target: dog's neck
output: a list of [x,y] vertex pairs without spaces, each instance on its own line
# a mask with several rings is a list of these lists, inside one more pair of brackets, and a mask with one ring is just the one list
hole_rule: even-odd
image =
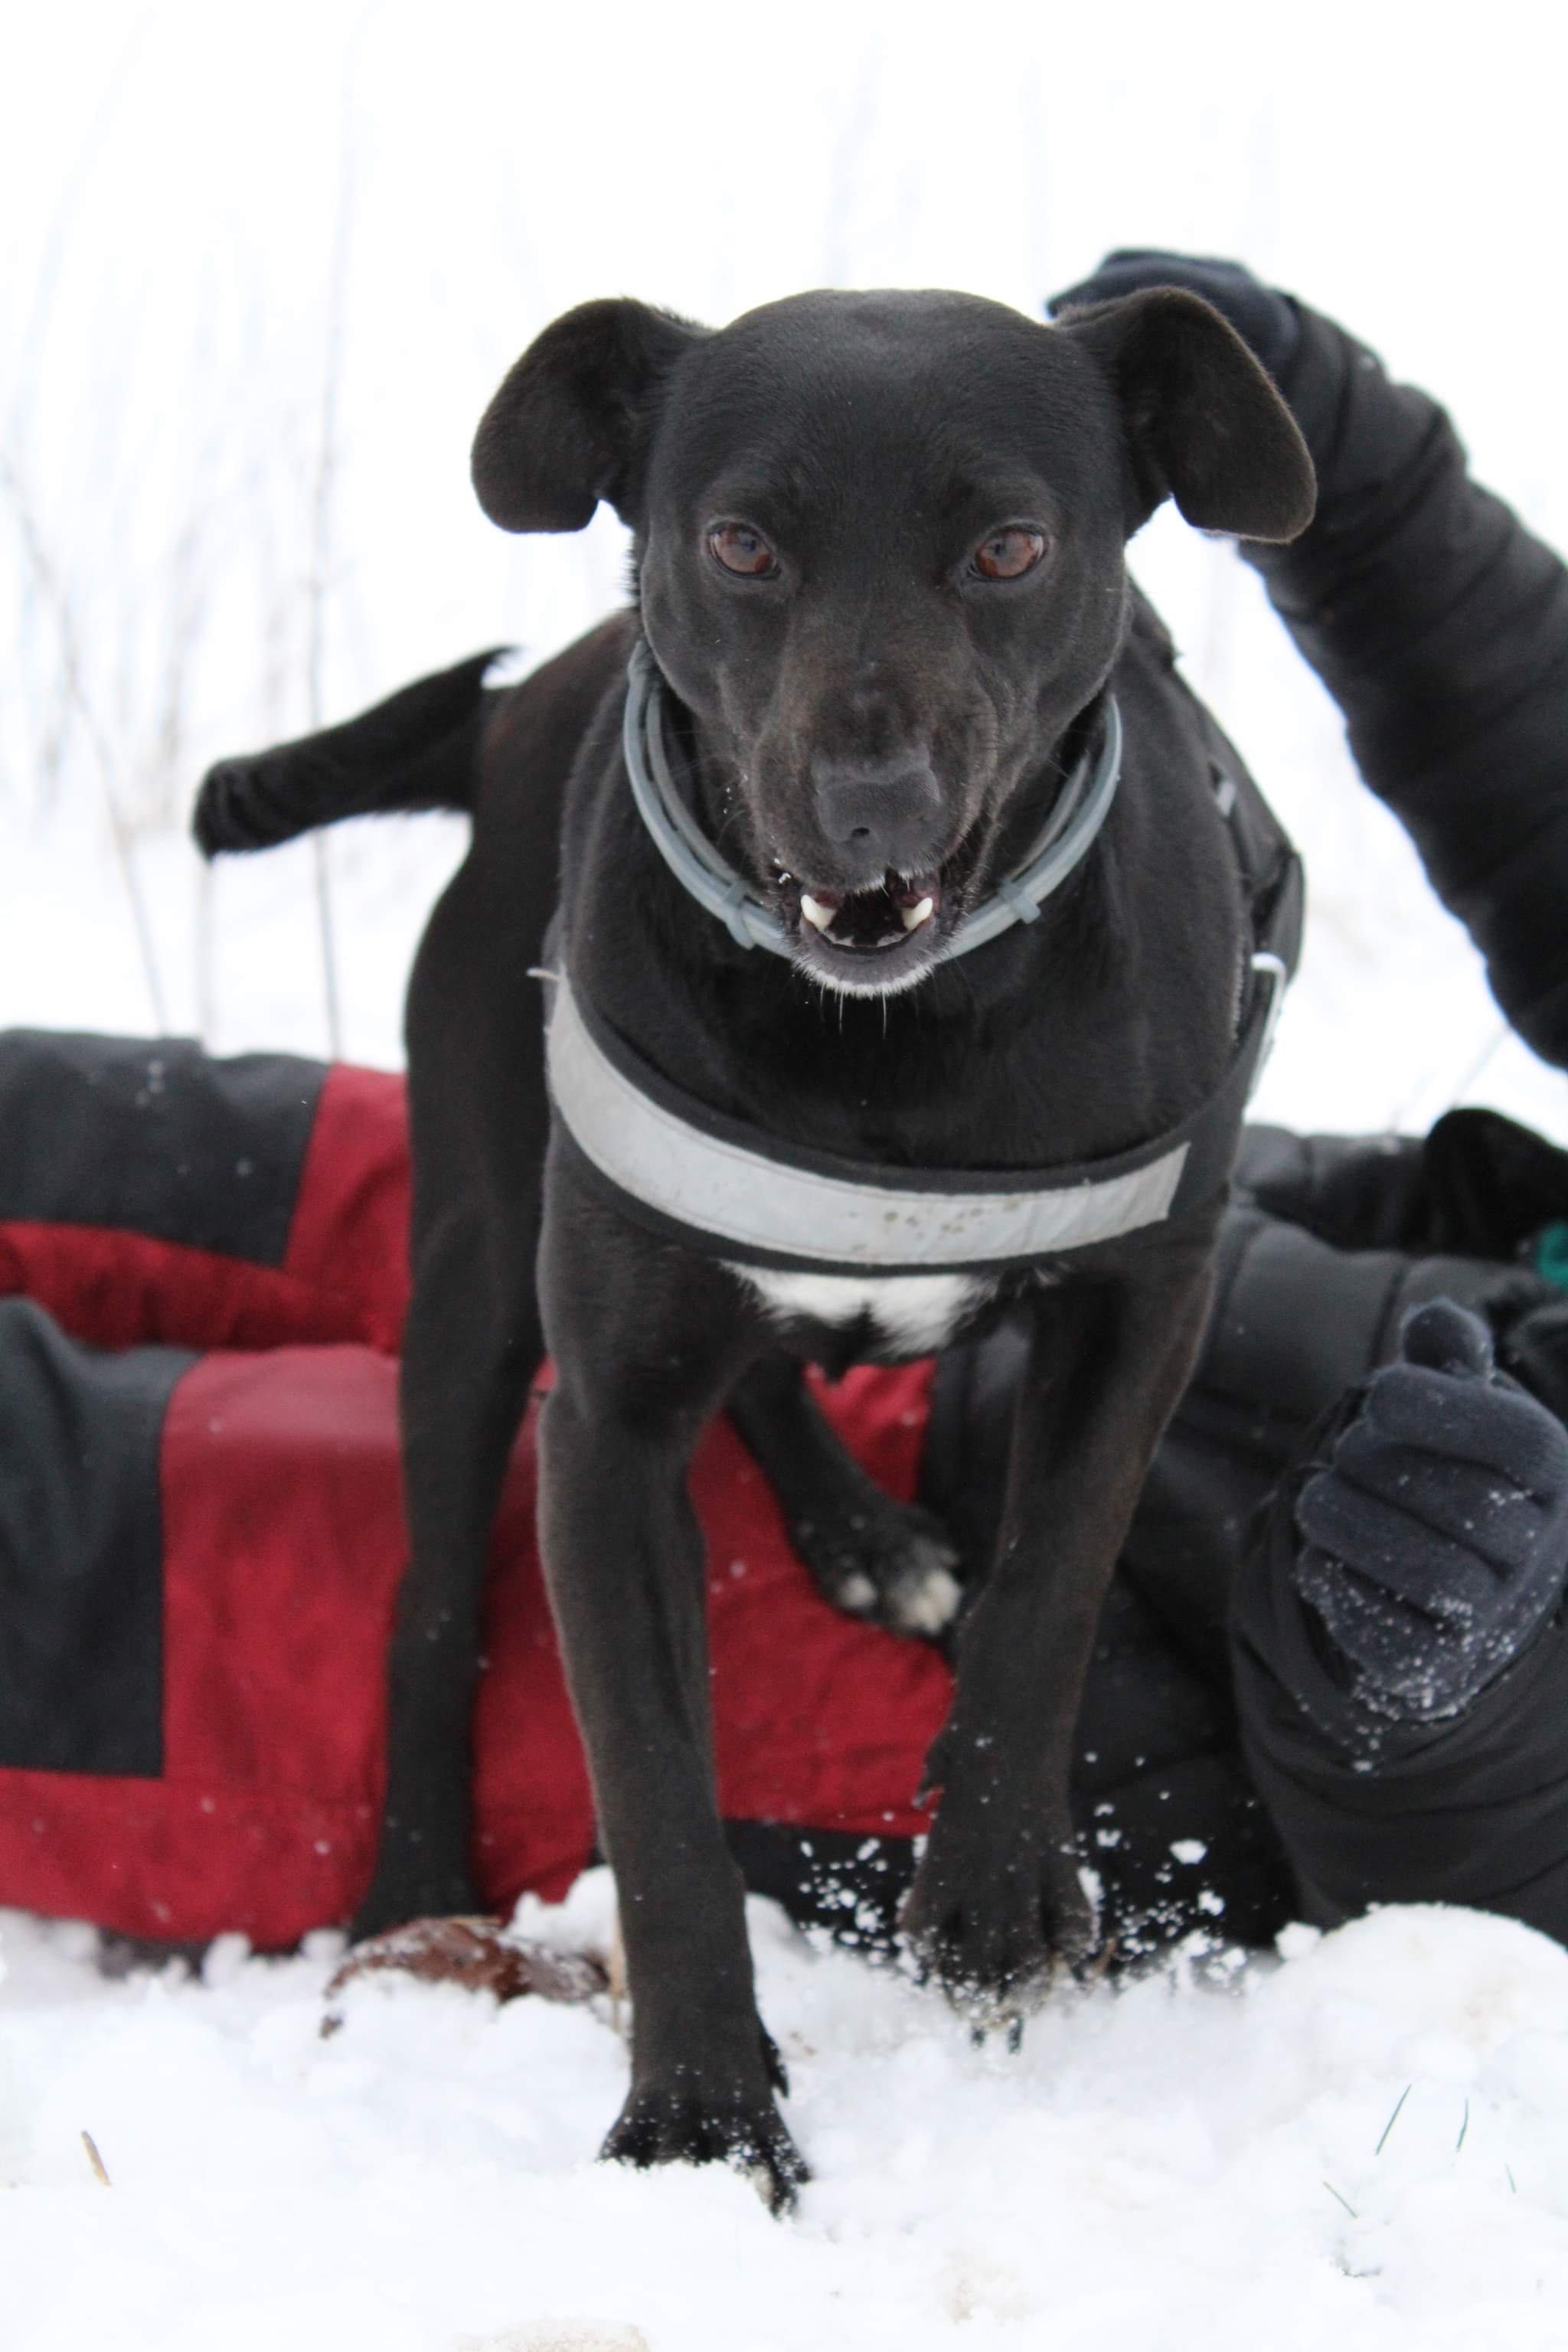
[[[802,1143],[857,1157],[921,1165],[1039,1162],[1039,1136],[1016,1130],[1009,1091],[1043,1058],[1061,1066],[1064,1087],[1074,1066],[1106,1052],[1123,1003],[1111,969],[1127,931],[1116,919],[1114,822],[1034,923],[1017,926],[977,953],[940,962],[913,987],[896,994],[851,996],[830,991],[786,958],[743,946],[669,874],[621,782],[615,798],[613,864],[622,919],[569,945],[574,981],[648,1061],[700,1101]],[[692,810],[716,829],[725,819],[717,755],[700,751],[688,716],[669,734]],[[1025,846],[1048,813],[1060,772],[1042,762],[1037,785],[1020,795],[1015,827]],[[952,1112],[963,1102],[993,1141],[980,1151]],[[1049,1055],[1019,1050],[1023,1038],[1044,1026],[1055,1034]],[[1122,1139],[1086,1135],[1085,1154]],[[1103,1022],[1093,1003],[1107,997]]]
[[[1216,1080],[1229,1047],[1236,952],[1235,856],[1203,771],[1180,731],[1150,740],[1142,709],[1171,666],[1163,637],[1130,627],[1110,684],[1139,714],[1121,790],[1090,852],[1032,923],[1019,923],[976,952],[941,961],[904,993],[850,997],[832,992],[786,957],[743,945],[673,875],[637,809],[620,751],[625,690],[607,691],[588,766],[595,775],[567,830],[562,945],[576,989],[644,1059],[692,1098],[797,1144],[865,1160],[932,1168],[1066,1165],[1129,1148],[1182,1118]],[[682,711],[668,738],[689,802],[732,862],[752,863],[735,832],[722,747],[697,743],[691,715]],[[991,858],[1016,857],[1048,810],[1085,718],[1081,711],[1021,782]]]

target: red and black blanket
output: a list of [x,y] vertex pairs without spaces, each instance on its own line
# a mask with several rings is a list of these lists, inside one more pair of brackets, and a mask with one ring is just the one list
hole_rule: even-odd
[[[0,1904],[85,1917],[133,1936],[189,1940],[234,1927],[275,1948],[349,1913],[370,1872],[382,1790],[384,1652],[404,1549],[395,1409],[396,1351],[406,1295],[407,1166],[403,1085],[397,1076],[269,1055],[211,1061],[192,1045],[16,1033],[0,1040]],[[743,1846],[748,1830],[816,1832],[824,1857],[921,1831],[913,1792],[948,1699],[949,1672],[936,1651],[847,1620],[823,1602],[787,1544],[770,1488],[723,1420],[700,1450],[693,1480],[706,1538],[721,1801]],[[475,1738],[479,1884],[499,1908],[527,1889],[559,1896],[593,1854],[595,1824],[534,1549],[532,1412],[518,1441],[494,1539]],[[913,1491],[931,1368],[853,1375],[824,1394],[826,1408],[872,1473],[895,1492]]]

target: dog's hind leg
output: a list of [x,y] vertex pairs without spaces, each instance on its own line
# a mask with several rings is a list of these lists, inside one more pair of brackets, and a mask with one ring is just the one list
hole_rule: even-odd
[[745,1373],[729,1400],[730,1413],[743,1441],[766,1475],[783,1510],[792,1544],[826,1600],[841,1610],[904,1633],[938,1637],[952,1624],[963,1596],[957,1575],[959,1554],[940,1520],[918,1505],[900,1502],[877,1485],[844,1446],[813,1399],[797,1363],[780,1353],[761,1360]]
[[487,707],[476,775],[452,783],[476,807],[475,845],[437,908],[415,963],[406,1021],[414,1176],[413,1294],[402,1352],[401,1413],[410,1548],[389,1659],[388,1767],[384,1820],[373,1882],[354,1918],[358,1933],[371,1933],[417,1916],[477,1908],[470,1858],[470,1716],[479,1669],[480,1598],[489,1538],[510,1447],[543,1347],[535,1284],[541,1192],[548,1126],[540,963],[555,903],[563,793],[578,745],[597,705],[623,666],[630,623],[619,615],[505,694],[473,693]]
[[[489,1538],[508,1458],[542,1349],[535,1283],[541,1176],[547,1122],[538,982],[527,973],[544,917],[518,921],[520,889],[500,910],[485,906],[484,891],[508,887],[468,860],[439,905],[419,951],[409,997],[410,1110],[414,1150],[413,1293],[403,1348],[401,1398],[410,1549],[390,1652],[387,1782],[384,1823],[374,1880],[354,1917],[361,1936],[419,1916],[479,1909],[470,1861],[470,1718],[479,1665],[480,1598]],[[541,906],[549,904],[549,858]]]

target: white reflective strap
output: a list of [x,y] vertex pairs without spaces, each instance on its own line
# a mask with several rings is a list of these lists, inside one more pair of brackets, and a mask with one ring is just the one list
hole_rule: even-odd
[[964,1192],[862,1182],[789,1165],[692,1125],[646,1094],[609,1060],[584,1024],[564,978],[555,982],[547,1033],[550,1083],[557,1111],[587,1160],[616,1188],[671,1220],[730,1245],[824,1265],[906,1270],[1024,1261],[1117,1237],[1162,1220],[1168,1214],[1190,1147],[1184,1141],[1131,1172],[1047,1189]]
[[1259,950],[1251,956],[1251,969],[1260,982],[1267,982],[1270,992],[1262,1035],[1254,1064],[1248,1088],[1248,1097],[1256,1090],[1270,1055],[1291,973],[1281,957],[1269,950]]

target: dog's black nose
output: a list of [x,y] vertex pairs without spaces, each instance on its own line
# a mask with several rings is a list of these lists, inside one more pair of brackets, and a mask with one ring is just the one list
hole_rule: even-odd
[[818,754],[812,761],[817,822],[826,841],[843,851],[856,870],[879,877],[887,871],[911,876],[928,874],[939,864],[943,810],[940,784],[930,763],[905,756],[883,761],[847,760]]

